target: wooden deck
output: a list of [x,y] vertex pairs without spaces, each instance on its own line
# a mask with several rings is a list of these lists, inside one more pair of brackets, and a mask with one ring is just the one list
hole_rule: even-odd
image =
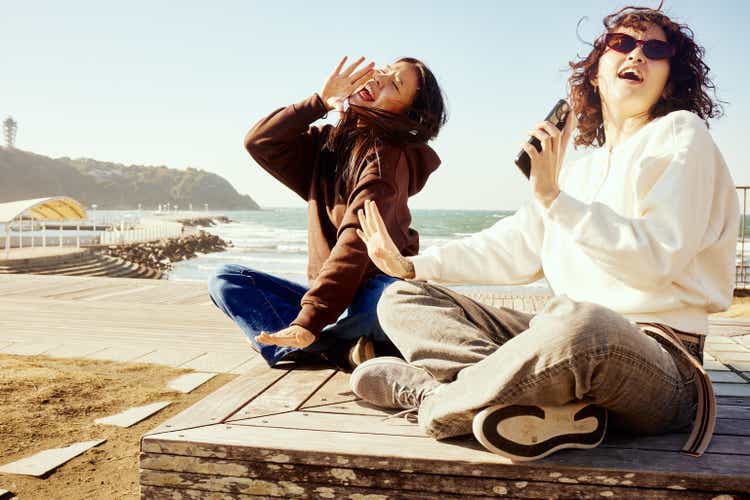
[[716,434],[707,454],[697,460],[677,452],[687,436],[678,434],[640,438],[610,434],[603,445],[593,450],[561,452],[536,463],[514,464],[485,451],[470,437],[439,442],[423,436],[416,425],[401,419],[383,421],[389,413],[360,402],[349,391],[347,374],[324,368],[301,370],[269,369],[259,362],[254,368],[188,410],[145,435],[142,440],[141,467],[142,498],[240,498],[271,497],[314,498],[456,498],[463,497],[572,498],[747,498],[750,491],[750,397],[719,397],[719,417]]
[[[747,320],[712,321],[712,331],[732,336],[709,336],[706,360],[719,400],[719,417],[716,435],[708,453],[698,460],[677,453],[686,436],[676,434],[636,439],[610,434],[603,445],[593,450],[561,452],[534,464],[512,464],[484,450],[470,437],[439,442],[423,436],[415,425],[402,419],[382,420],[388,413],[359,402],[349,391],[347,375],[325,367],[269,369],[247,346],[238,330],[207,298],[205,284],[128,279],[16,275],[0,277],[0,353],[39,354],[150,362],[202,370],[240,373],[239,377],[189,409],[145,435],[141,444],[141,482],[143,498],[242,498],[265,497],[382,499],[386,498],[545,497],[750,498],[750,338]],[[479,300],[533,311],[544,303],[544,296],[498,296],[477,293]]]

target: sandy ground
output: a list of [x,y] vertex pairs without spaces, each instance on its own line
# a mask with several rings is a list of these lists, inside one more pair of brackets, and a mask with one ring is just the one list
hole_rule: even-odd
[[[10,490],[21,499],[139,499],[138,472],[139,441],[142,435],[233,379],[235,375],[220,374],[188,395],[167,390],[167,383],[181,374],[191,372],[156,365],[30,356],[0,355],[0,464],[5,464],[45,450],[77,442],[105,438],[106,442],[73,459],[48,475],[45,479],[27,476],[0,474],[0,489]],[[121,412],[128,408],[162,400],[172,400],[171,405],[155,415],[127,429],[110,426],[94,425],[94,419]]]

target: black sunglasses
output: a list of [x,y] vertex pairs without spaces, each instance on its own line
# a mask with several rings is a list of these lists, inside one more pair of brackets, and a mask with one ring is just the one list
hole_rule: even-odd
[[672,57],[676,51],[672,45],[665,41],[656,39],[644,40],[639,40],[625,33],[607,33],[604,37],[604,44],[609,48],[623,54],[628,54],[638,46],[642,47],[644,55],[648,58],[654,60],[666,59]]

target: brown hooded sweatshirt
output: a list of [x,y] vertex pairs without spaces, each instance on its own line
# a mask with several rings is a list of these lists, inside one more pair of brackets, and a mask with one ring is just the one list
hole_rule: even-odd
[[407,203],[408,197],[420,191],[431,173],[439,166],[440,160],[436,153],[425,143],[415,143],[397,147],[385,145],[378,149],[376,157],[368,162],[351,190],[345,190],[345,196],[336,195],[336,179],[326,173],[334,171],[337,159],[335,154],[322,149],[333,126],[314,127],[309,125],[326,115],[327,111],[320,97],[316,94],[300,102],[277,110],[258,122],[245,137],[245,147],[259,165],[308,202],[308,276],[311,287],[301,300],[302,310],[291,324],[302,326],[317,335],[326,325],[334,323],[350,304],[361,285],[379,271],[370,260],[365,245],[355,232],[360,227],[356,211],[363,209],[365,200],[374,200],[397,247],[407,256],[417,255],[419,247],[418,233],[410,228],[411,216]]

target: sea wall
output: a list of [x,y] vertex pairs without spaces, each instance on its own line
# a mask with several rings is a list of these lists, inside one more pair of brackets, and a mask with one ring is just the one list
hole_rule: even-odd
[[118,257],[125,260],[162,271],[167,271],[171,269],[172,263],[196,257],[198,253],[207,253],[223,251],[232,246],[231,242],[226,241],[215,235],[200,230],[199,232],[177,238],[173,238],[150,242],[135,243],[123,245],[114,245],[100,248],[98,252],[111,256]]

